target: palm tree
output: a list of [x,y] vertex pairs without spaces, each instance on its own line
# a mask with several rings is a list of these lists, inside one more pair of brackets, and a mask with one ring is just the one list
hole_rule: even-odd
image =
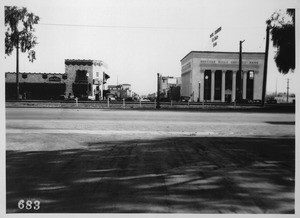
[[28,52],[29,61],[33,62],[36,58],[35,56],[35,52],[33,49],[37,43],[37,39],[33,34],[35,30],[33,25],[38,23],[39,19],[40,18],[32,13],[29,13],[25,7],[21,8],[14,6],[5,6],[5,25],[6,29],[5,36],[5,54],[10,56],[15,48],[16,50],[16,89],[17,99],[19,99],[19,49],[21,49],[21,52]]

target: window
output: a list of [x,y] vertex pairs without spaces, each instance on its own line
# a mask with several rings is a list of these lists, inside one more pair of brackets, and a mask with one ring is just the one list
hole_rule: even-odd
[[77,70],[76,73],[76,77],[75,81],[87,81],[87,74],[86,76],[87,72],[86,70]]
[[99,72],[96,72],[96,77],[99,77]]

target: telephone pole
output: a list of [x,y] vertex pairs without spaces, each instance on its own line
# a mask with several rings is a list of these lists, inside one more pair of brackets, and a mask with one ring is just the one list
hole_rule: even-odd
[[273,97],[277,97],[277,79],[279,78],[276,78],[276,83],[275,96]]
[[[19,42],[18,40],[16,48],[16,96],[17,94],[16,99],[19,100],[20,100],[19,93]],[[19,40],[19,35],[18,37],[17,35],[18,39]]]
[[159,97],[160,93],[160,76],[158,72],[157,74],[157,98],[156,105],[156,109],[159,109],[160,107]]
[[268,23],[266,30],[266,41],[265,54],[264,67],[263,82],[262,97],[262,101],[261,105],[263,108],[265,101],[266,90],[267,74],[268,57],[269,43],[269,33],[270,27]]
[[289,101],[289,79],[287,79],[287,104]]
[[[242,79],[242,44],[245,40],[241,41],[240,40],[239,53],[239,71]],[[243,82],[241,78],[240,82],[239,87],[240,85],[239,89],[238,98],[240,100],[242,100],[242,86]]]

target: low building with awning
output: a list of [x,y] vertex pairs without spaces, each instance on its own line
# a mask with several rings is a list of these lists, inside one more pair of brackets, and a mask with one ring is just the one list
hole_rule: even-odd
[[[65,72],[63,73],[19,72],[19,92],[23,100],[24,99],[29,99],[46,100],[67,98],[71,96],[77,97],[80,99],[91,99],[96,100],[103,99],[103,92],[105,89],[105,84],[110,77],[107,73],[108,69],[107,64],[102,61],[98,60],[67,59],[66,59],[65,62]],[[16,99],[16,72],[5,72],[6,94],[6,99]]]

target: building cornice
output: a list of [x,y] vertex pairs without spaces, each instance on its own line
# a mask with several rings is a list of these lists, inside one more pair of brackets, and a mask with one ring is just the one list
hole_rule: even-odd
[[[220,51],[222,52],[214,51],[192,51],[190,52],[179,61],[182,61],[183,60],[188,56],[193,53],[200,54],[198,53],[203,54],[233,54],[237,55],[240,53],[238,52],[224,52]],[[266,53],[262,52],[242,52],[242,54],[250,54],[255,55],[253,54],[263,55]]]
[[95,66],[102,66],[106,67],[106,65],[103,61],[99,60],[94,60],[86,59],[88,60],[82,59],[65,59],[65,65],[77,65],[90,66],[94,65]]
[[[42,74],[53,75],[62,75],[66,73],[52,73],[38,72],[19,72],[19,74],[29,74],[34,75],[32,74],[37,74],[44,75]],[[5,72],[5,74],[16,74],[16,72]]]

